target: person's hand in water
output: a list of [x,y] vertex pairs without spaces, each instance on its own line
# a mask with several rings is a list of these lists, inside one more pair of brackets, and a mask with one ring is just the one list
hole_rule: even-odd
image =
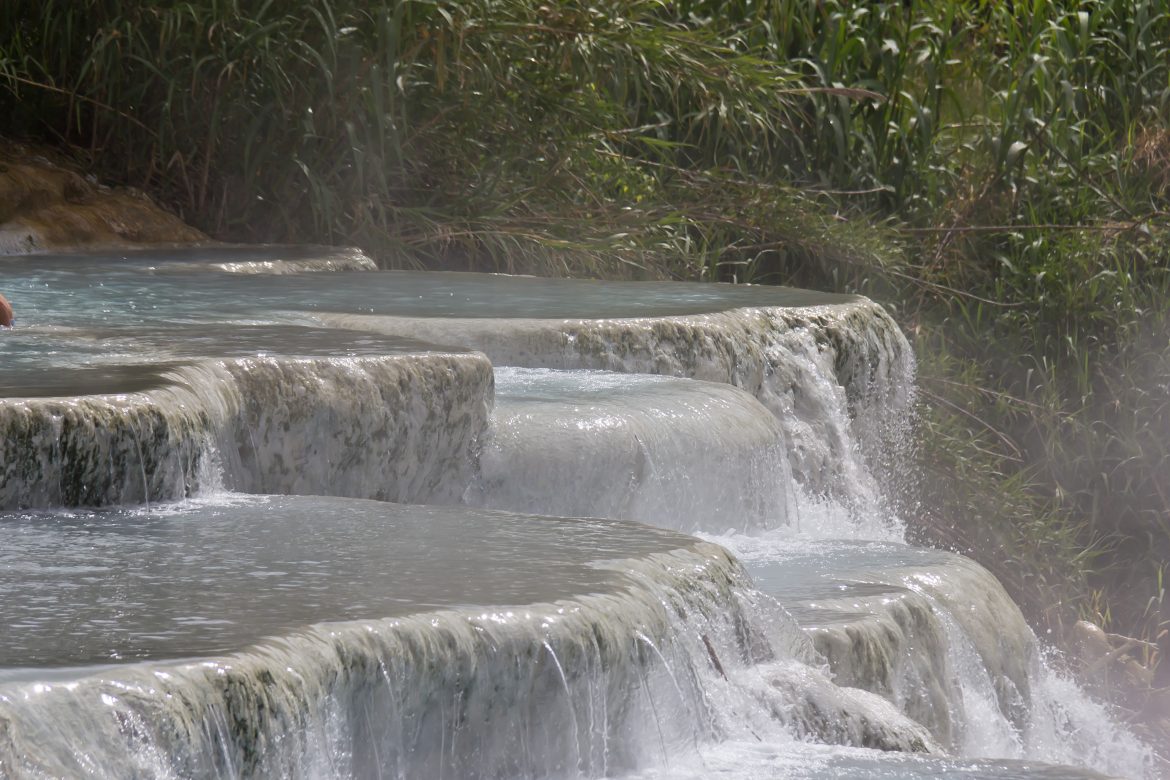
[[15,321],[14,312],[12,306],[4,296],[0,293],[0,326],[5,327],[11,327]]

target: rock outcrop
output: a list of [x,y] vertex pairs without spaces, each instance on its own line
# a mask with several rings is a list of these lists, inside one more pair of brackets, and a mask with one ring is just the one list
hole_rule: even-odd
[[207,241],[208,237],[162,209],[141,192],[133,189],[108,187],[70,167],[69,163],[45,151],[0,139],[0,256],[61,251],[191,243]]

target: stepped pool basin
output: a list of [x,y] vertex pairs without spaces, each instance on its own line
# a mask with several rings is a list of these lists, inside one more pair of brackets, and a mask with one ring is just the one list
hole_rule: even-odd
[[1023,778],[1156,777],[1157,753],[1053,667],[1018,609],[991,574],[963,556],[907,546],[892,496],[899,488],[915,394],[913,352],[889,314],[867,298],[744,285],[556,280],[490,275],[375,271],[369,259],[346,249],[235,246],[13,258],[0,261],[18,326],[0,333],[0,620],[0,777],[228,777]]
[[702,547],[698,540],[645,526],[600,519],[536,517],[460,507],[436,507],[321,497],[238,495],[212,500],[143,508],[8,513],[0,522],[5,543],[0,552],[0,620],[12,629],[0,650],[0,667],[80,665],[125,660],[154,660],[227,653],[319,623],[405,616],[430,611],[553,602],[583,594],[613,594],[623,590],[622,561]]

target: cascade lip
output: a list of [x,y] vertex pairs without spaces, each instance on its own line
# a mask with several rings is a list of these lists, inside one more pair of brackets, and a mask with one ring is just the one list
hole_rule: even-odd
[[174,384],[173,370],[202,361],[267,357],[294,359],[337,358],[382,358],[444,354],[471,354],[462,348],[433,345],[414,339],[351,330],[251,323],[159,324],[143,330],[130,327],[114,327],[85,332],[67,330],[15,331],[0,338],[0,354],[5,360],[5,369],[0,375],[0,399],[112,395],[142,392]]
[[[991,678],[1002,675],[1026,696],[1031,684],[1030,666],[1037,650],[1037,642],[1019,610],[993,576],[972,560],[950,552],[888,543],[835,541],[814,543],[802,549],[745,564],[758,589],[782,602],[805,631],[833,630],[838,625],[865,622],[890,611],[892,602],[906,598],[926,598],[939,613],[946,613],[960,628]],[[1010,703],[1000,699],[1005,716],[1012,717]]]
[[[156,252],[144,250],[129,254],[58,255],[3,261],[5,293],[16,309],[18,326],[51,324],[72,327],[98,327],[120,323],[144,325],[171,320],[212,321],[246,317],[284,322],[301,322],[311,314],[365,314],[419,318],[596,320],[708,314],[743,308],[776,307],[796,308],[856,303],[859,297],[781,287],[699,282],[623,282],[546,278],[461,272],[369,271],[330,273],[237,274],[225,271],[221,265],[269,262],[273,250],[202,248]],[[278,254],[300,251],[304,263],[314,251],[282,248]],[[172,273],[156,273],[157,268],[170,264]],[[191,259],[177,261],[179,253]]]
[[[224,271],[220,265],[353,257],[353,251],[315,247],[223,246],[46,255],[0,260],[5,272],[4,291],[17,312],[17,327],[0,333],[0,362],[6,369],[0,380],[0,397],[87,395],[134,392],[165,384],[159,376],[175,364],[195,358],[243,357],[263,350],[288,356],[451,351],[458,349],[372,333],[363,322],[331,322],[331,318],[378,316],[425,322],[465,323],[468,327],[519,321],[572,322],[681,317],[760,308],[804,308],[858,304],[864,298],[780,287],[688,282],[615,282],[456,272],[368,271],[341,273],[238,274]],[[450,334],[439,330],[430,340],[446,343]],[[348,329],[348,336],[324,335]]]
[[[758,308],[804,308],[858,304],[864,298],[779,287],[689,282],[615,282],[456,272],[366,271],[342,273],[237,274],[224,271],[220,265],[353,257],[353,250],[290,246],[206,246],[22,257],[0,260],[5,271],[4,290],[17,312],[17,327],[0,333],[0,398],[122,394],[164,386],[166,371],[195,359],[245,357],[263,353],[293,357],[345,355],[356,356],[463,350],[375,333],[361,320],[370,315],[475,328],[521,321],[551,323],[682,317]],[[461,339],[441,328],[428,338],[439,343]]]
[[49,269],[66,270],[82,268],[132,268],[142,273],[171,268],[196,270],[202,267],[240,263],[319,262],[325,265],[338,262],[344,266],[360,266],[365,270],[374,270],[374,263],[356,248],[285,244],[240,244],[209,242],[154,245],[150,247],[102,248],[71,251],[51,251],[22,255],[0,255],[0,267],[9,273],[26,269],[41,270]]
[[794,547],[770,559],[749,561],[745,564],[758,588],[781,601],[797,621],[806,628],[859,621],[873,617],[868,605],[901,598],[913,591],[897,581],[901,572],[945,572],[961,557],[945,551],[887,542],[836,540],[825,540]]
[[586,595],[619,594],[636,583],[626,571],[637,559],[684,550],[719,549],[692,537],[625,521],[531,516],[462,507],[418,506],[342,498],[231,495],[146,509],[25,511],[0,515],[0,531],[7,541],[0,549],[0,623],[9,628],[0,649],[0,678],[27,675],[29,669],[221,656],[323,623],[380,620],[453,609],[471,616],[522,614],[527,606],[569,601]]
[[481,441],[478,472],[463,494],[464,503],[513,511],[628,518],[683,531],[735,529],[749,533],[786,524],[790,507],[789,471],[783,430],[777,418],[751,394],[732,385],[670,376],[584,370],[496,367],[494,404],[489,426]]

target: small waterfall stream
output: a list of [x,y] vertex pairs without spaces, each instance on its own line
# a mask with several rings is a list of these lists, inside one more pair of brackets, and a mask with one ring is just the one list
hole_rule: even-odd
[[1154,777],[1153,752],[1052,666],[1017,608],[987,571],[961,556],[907,546],[885,491],[913,400],[913,354],[887,313],[864,298],[749,286],[602,282],[374,271],[356,254],[241,247],[5,260],[5,293],[21,313],[19,329],[0,333],[0,701],[0,777],[579,778]]

